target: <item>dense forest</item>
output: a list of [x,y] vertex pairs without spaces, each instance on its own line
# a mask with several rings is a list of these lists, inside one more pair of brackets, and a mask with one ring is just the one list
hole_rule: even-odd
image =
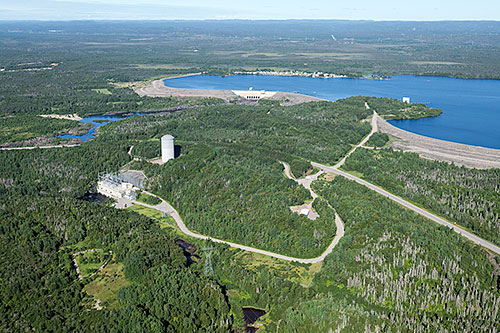
[[409,104],[395,99],[385,98],[365,97],[366,101],[371,108],[375,109],[378,114],[383,116],[384,119],[389,120],[398,120],[419,119],[427,117],[434,117],[440,115],[443,111],[440,109],[434,109],[420,103],[413,103]]
[[[47,67],[54,62],[60,64],[53,70],[72,69],[77,74],[93,80],[103,77],[123,81],[135,81],[172,72],[176,73],[205,71],[217,74],[228,74],[236,70],[275,69],[285,69],[312,72],[319,71],[353,76],[406,74],[450,76],[476,78],[500,78],[500,63],[498,57],[500,34],[500,25],[496,22],[427,22],[315,21],[216,21],[101,22],[1,22],[0,27],[0,40],[2,44],[0,62],[6,70],[20,70],[29,66],[19,64],[43,62],[31,67]],[[74,80],[73,84],[79,84],[79,80]]]
[[[106,205],[74,199],[95,183],[98,171],[117,168],[128,161],[127,146],[115,145],[101,137],[84,145],[72,148],[25,151],[1,151],[0,215],[3,222],[0,229],[3,246],[1,252],[1,328],[7,331],[34,329],[42,331],[76,330],[81,331],[190,331],[204,329],[210,331],[224,331],[232,327],[232,318],[223,288],[215,281],[205,276],[199,266],[188,266],[188,261],[174,240],[175,236],[167,234],[148,218],[126,211],[119,211]],[[119,293],[103,304],[101,312],[86,288],[93,280],[79,282],[70,255],[78,250],[95,249],[112,250],[113,258],[108,267],[124,267],[114,272],[124,283]],[[157,304],[178,304],[165,310]],[[160,294],[157,288],[169,290],[168,294]],[[171,290],[177,290],[179,294],[172,294]],[[149,310],[143,306],[153,306]],[[185,304],[197,304],[189,307]]]
[[[277,102],[263,101],[250,105],[223,104],[219,99],[141,98],[130,89],[162,77],[198,72],[226,75],[239,70],[272,69],[321,71],[358,77],[367,74],[391,75],[404,73],[499,78],[497,24],[450,23],[302,22],[223,22],[209,22],[67,22],[0,22],[0,143],[30,143],[56,135],[84,130],[86,125],[74,121],[38,117],[44,114],[92,114],[166,111],[132,117],[100,127],[96,138],[72,148],[0,151],[0,330],[7,332],[32,331],[145,332],[242,332],[245,328],[243,307],[254,307],[267,312],[258,322],[259,332],[354,332],[495,331],[500,325],[499,258],[474,245],[444,227],[440,227],[357,184],[332,175],[312,184],[319,196],[312,207],[321,216],[313,221],[288,209],[311,199],[309,192],[285,176],[280,161],[289,163],[296,178],[313,173],[310,161],[333,165],[369,133],[370,106],[386,119],[410,119],[439,115],[440,110],[393,100],[362,97],[284,107]],[[498,245],[498,170],[473,170],[421,159],[416,155],[384,149],[358,149],[347,161],[344,169],[361,174],[364,178],[464,226]],[[101,203],[82,200],[95,190],[99,172],[119,170],[123,167],[143,170],[148,177],[147,189],[170,202],[179,212],[189,228],[205,234],[293,256],[310,258],[323,252],[336,233],[333,213],[338,213],[345,223],[345,235],[324,262],[311,265],[289,262],[188,237],[172,226],[158,224],[156,219],[128,210],[114,209],[112,199]],[[179,157],[161,166],[146,161],[160,155],[160,136],[174,134]],[[390,138],[376,133],[366,145],[381,148]],[[141,193],[140,200],[154,204],[159,200]],[[192,254],[178,245],[189,241]],[[330,39],[333,28],[338,41]]]
[[183,145],[186,154],[173,163],[160,167],[136,163],[131,167],[146,170],[148,177],[155,180],[150,189],[174,205],[181,215],[189,228],[203,234],[297,257],[314,257],[320,255],[332,240],[336,232],[333,212],[319,202],[315,205],[320,217],[313,221],[290,211],[289,207],[301,204],[311,199],[309,193],[301,186],[284,176],[281,164],[271,157],[255,152],[232,148],[201,145]]
[[346,226],[346,235],[332,254],[328,256],[323,267],[314,280],[314,289],[321,295],[287,311],[284,324],[289,331],[325,331],[340,326],[350,331],[494,331],[500,323],[499,309],[500,295],[498,274],[492,274],[495,268],[482,249],[465,241],[458,235],[447,228],[439,226],[362,186],[337,176],[332,183],[324,181],[313,184],[314,188],[332,204],[343,218]]
[[375,132],[366,143],[365,145],[368,147],[381,147],[385,146],[390,139],[388,135],[385,133]]
[[416,153],[407,153],[395,151],[391,149],[383,149],[381,150],[358,150],[348,158],[344,166],[344,170],[360,172],[364,179],[374,182],[392,192],[428,208],[442,216],[471,230],[478,235],[496,244],[500,244],[500,199],[498,195],[500,191],[500,169],[482,170],[470,169],[449,164],[445,162],[432,161],[421,158]]
[[[3,198],[3,208],[0,212],[3,223],[0,227],[2,240],[0,288],[2,292],[0,327],[5,331],[21,331],[35,329],[39,331],[66,331],[73,330],[94,332],[125,331],[190,331],[202,329],[210,331],[227,331],[231,324],[228,305],[221,287],[214,281],[192,268],[187,268],[187,260],[175,242],[148,219],[126,211],[118,211],[113,208],[68,198],[47,198],[35,200],[7,200]],[[121,305],[118,309],[96,311],[95,307],[85,307],[87,296],[78,280],[70,258],[71,253],[81,247],[113,249],[114,261],[124,262],[124,274],[131,284],[122,288],[117,296]],[[173,304],[165,309],[162,304]]]
[[[315,208],[322,216],[314,222],[290,213],[287,205],[298,204],[308,198],[308,193],[284,176],[278,160],[305,160],[308,143],[292,137],[288,146],[276,143],[252,122],[258,122],[267,130],[266,119],[276,124],[273,134],[293,128],[306,134],[321,119],[331,123],[345,121],[340,110],[359,110],[358,127],[366,133],[364,120],[369,114],[363,107],[364,97],[345,101],[289,107],[264,105],[253,107],[240,106],[208,107],[172,113],[134,117],[106,125],[96,138],[80,146],[71,148],[0,152],[2,235],[7,246],[2,250],[2,314],[2,327],[6,329],[33,327],[40,330],[58,330],[80,327],[93,331],[156,330],[224,330],[243,326],[241,307],[249,305],[264,309],[267,313],[261,321],[263,331],[298,331],[324,331],[339,327],[351,332],[367,329],[418,331],[425,328],[454,330],[461,326],[476,330],[488,330],[498,324],[498,277],[492,273],[497,261],[455,234],[407,211],[363,188],[337,177],[333,183],[323,182],[314,185],[316,191],[334,207],[344,220],[347,233],[317,273],[317,268],[247,254],[214,244],[213,276],[203,275],[203,263],[190,264],[174,241],[175,233],[140,215],[74,199],[87,191],[101,170],[116,170],[131,161],[127,148],[134,144],[133,154],[154,156],[159,154],[159,136],[167,132],[176,135],[182,156],[162,166],[134,160],[130,167],[143,169],[149,176],[151,189],[174,204],[191,228],[210,234],[232,231],[229,238],[298,254],[314,256],[335,233],[332,213],[320,199]],[[92,289],[94,279],[79,282],[71,262],[71,252],[94,248],[114,251],[110,268],[116,268],[113,279],[122,281],[119,288],[110,283],[111,295],[96,308],[96,300],[103,296]],[[301,112],[308,113],[312,123],[293,121]],[[287,112],[282,123],[266,114]],[[194,129],[209,125],[208,119],[215,124],[202,135]],[[265,145],[245,145],[258,139],[260,134]],[[274,228],[279,236],[276,243],[271,242]],[[190,240],[199,248],[206,246],[204,242]],[[279,145],[284,147],[278,156],[273,152]],[[488,311],[479,313],[478,306]]]
[[310,168],[309,160],[332,163],[340,159],[350,150],[352,145],[362,140],[370,131],[369,123],[359,122],[372,114],[365,108],[363,98],[351,98],[334,102],[309,103],[284,108],[277,103],[264,102],[257,106],[233,105],[216,106],[187,110],[182,112],[134,117],[105,126],[101,132],[116,141],[133,140],[140,140],[131,152],[138,157],[150,157],[159,156],[159,141],[148,142],[168,133],[184,142],[214,143],[221,146],[231,147],[272,157],[276,160],[282,160],[290,164],[294,173],[299,176]]

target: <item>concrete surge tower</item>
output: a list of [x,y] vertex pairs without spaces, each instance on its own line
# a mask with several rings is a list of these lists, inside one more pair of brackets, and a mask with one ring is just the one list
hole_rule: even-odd
[[161,139],[162,163],[163,162],[164,163],[171,159],[175,158],[174,137],[171,135],[164,135]]

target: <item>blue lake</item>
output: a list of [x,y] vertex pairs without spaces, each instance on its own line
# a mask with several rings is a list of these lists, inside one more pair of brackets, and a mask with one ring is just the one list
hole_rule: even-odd
[[295,92],[322,98],[333,101],[343,98],[357,95],[397,98],[410,97],[412,102],[424,103],[431,107],[443,109],[443,114],[437,117],[416,120],[396,121],[389,121],[394,125],[405,130],[430,137],[450,141],[479,146],[500,149],[500,81],[494,80],[459,79],[440,77],[420,77],[404,75],[393,77],[387,80],[359,79],[350,79],[342,78],[330,79],[252,75],[238,75],[225,77],[201,75],[169,79],[164,82],[168,87],[195,89],[246,90],[251,87],[256,90]]

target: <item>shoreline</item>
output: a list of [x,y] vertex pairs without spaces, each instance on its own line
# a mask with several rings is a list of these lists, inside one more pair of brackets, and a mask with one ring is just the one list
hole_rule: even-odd
[[[500,150],[478,146],[464,144],[427,137],[403,130],[391,124],[379,116],[377,120],[379,131],[395,137],[398,141],[392,142],[391,145],[394,149],[417,153],[422,157],[429,159],[447,162],[471,168],[483,169],[500,168]],[[227,102],[237,100],[244,100],[229,90],[201,89],[185,89],[168,87],[164,83],[164,79],[153,81],[150,85],[134,91],[141,96],[162,97],[172,96],[181,97],[217,97],[222,99]],[[321,98],[295,93],[277,92],[270,100],[278,100],[289,99],[289,102],[281,103],[284,106],[316,101],[329,101]],[[178,77],[192,76],[201,74],[186,74]]]
[[417,134],[403,130],[391,124],[379,116],[377,121],[379,132],[385,133],[397,139],[397,141],[391,141],[390,146],[396,150],[401,150],[407,152],[415,152],[421,157],[433,160],[442,161],[470,168],[487,169],[500,168],[500,149],[496,149],[459,143],[437,139]]
[[[242,72],[238,71],[223,75],[217,74],[209,74],[205,72],[196,74],[180,75],[179,77],[197,75],[209,75],[227,77],[227,76],[244,75],[278,76],[289,77],[302,77],[321,78],[325,79],[329,78],[338,79],[340,78],[349,79],[384,80],[389,80],[396,76],[410,76],[419,77],[442,78],[446,78],[464,80],[485,80],[500,81],[500,77],[465,77],[449,75],[435,75],[431,73],[416,74],[408,73],[400,73],[383,75],[367,74],[357,75],[322,73],[328,76],[318,76],[320,72],[297,72],[296,74],[282,75],[274,73],[281,73],[279,72],[256,71]],[[176,76],[165,79],[178,78]],[[290,70],[284,72],[294,72]]]
[[[201,75],[197,73],[195,74],[188,74],[180,76],[167,78],[156,80],[144,87],[135,89],[134,90],[139,96],[160,97],[180,97],[203,98],[213,97],[222,99],[226,102],[237,101],[242,102],[255,103],[255,101],[250,101],[239,96],[231,90],[201,89],[190,89],[169,87],[165,85],[164,80],[182,77]],[[316,101],[327,101],[327,100],[312,96],[302,94],[278,91],[273,97],[266,99],[282,101],[281,105],[286,106]]]

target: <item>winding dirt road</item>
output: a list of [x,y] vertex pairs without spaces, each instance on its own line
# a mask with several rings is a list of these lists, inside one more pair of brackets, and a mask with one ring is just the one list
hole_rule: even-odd
[[[344,157],[333,167],[337,169],[341,167],[345,162],[348,157],[358,148],[364,145],[370,138],[374,133],[378,131],[378,127],[377,122],[378,114],[374,111],[373,110],[373,115],[371,121],[372,130],[370,132],[363,140],[344,156]],[[365,102],[365,108],[370,109],[369,105]]]
[[[284,168],[284,172],[287,177],[296,181],[310,191],[312,197],[315,199],[319,196],[311,190],[311,184],[321,174],[325,172],[330,172],[345,177],[369,188],[410,210],[435,222],[448,227],[459,234],[473,242],[495,253],[500,255],[500,247],[493,244],[456,225],[441,218],[373,184],[351,174],[339,169],[345,162],[348,157],[358,148],[363,146],[378,129],[377,122],[378,115],[374,110],[371,121],[372,129],[368,135],[357,145],[341,160],[333,166],[329,166],[313,162],[310,163],[315,167],[320,168],[320,172],[312,176],[297,180],[291,174],[289,165],[282,162]],[[339,215],[335,212],[335,221],[337,229],[337,233],[331,244],[328,247],[320,256],[308,259],[292,257],[239,244],[203,235],[190,231],[185,225],[182,219],[178,213],[171,205],[161,198],[154,194],[145,192],[158,198],[162,201],[160,205],[154,206],[136,201],[133,203],[164,212],[172,217],[181,231],[185,234],[192,237],[200,239],[210,240],[214,242],[226,244],[232,247],[247,251],[261,254],[288,261],[292,261],[309,264],[317,263],[323,261],[332,251],[344,234],[344,225]],[[369,105],[365,104],[366,108],[370,109]]]
[[[232,247],[284,260],[298,262],[308,264],[314,264],[323,261],[333,250],[343,236],[344,234],[344,225],[340,217],[335,213],[335,221],[337,232],[332,242],[320,256],[313,258],[308,258],[308,259],[292,257],[243,245],[207,236],[193,232],[187,228],[179,214],[171,205],[160,197],[152,193],[144,191],[144,192],[161,200],[161,204],[154,206],[137,201],[132,202],[136,204],[163,212],[171,216],[175,221],[179,229],[186,235],[199,239],[209,240],[218,243],[226,244]],[[295,180],[291,176],[288,165],[288,173],[285,171],[288,177]],[[317,198],[317,195],[311,190],[309,185],[309,189]],[[284,164],[286,171],[287,169],[287,163]]]

